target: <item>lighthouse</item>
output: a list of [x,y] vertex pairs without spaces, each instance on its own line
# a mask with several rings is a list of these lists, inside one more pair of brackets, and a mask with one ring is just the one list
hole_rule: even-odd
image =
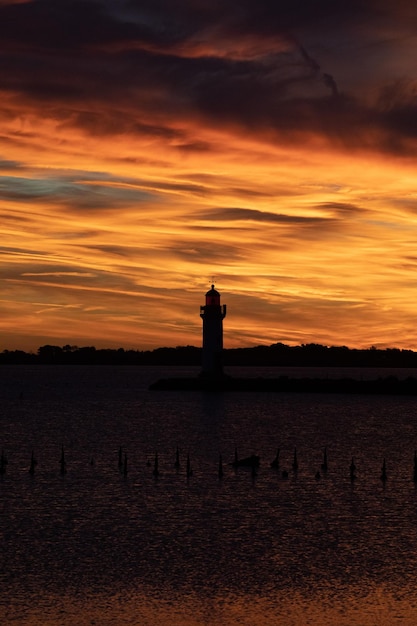
[[211,284],[211,289],[205,294],[205,305],[200,307],[200,315],[203,321],[203,341],[202,370],[201,375],[205,376],[218,377],[223,375],[222,359],[223,339],[223,320],[226,315],[226,305],[221,306],[220,301],[220,293]]

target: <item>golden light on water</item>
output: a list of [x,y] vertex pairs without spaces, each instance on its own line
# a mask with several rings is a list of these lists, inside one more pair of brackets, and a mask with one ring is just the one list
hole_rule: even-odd
[[[109,623],[114,620],[121,624],[138,623],[149,624],[154,623],[167,624],[174,623],[178,626],[198,626],[202,624],[239,624],[254,626],[333,626],[337,624],[341,626],[389,626],[397,620],[404,626],[415,626],[415,612],[407,597],[401,597],[382,587],[374,587],[363,590],[356,584],[350,594],[346,592],[342,597],[318,590],[310,594],[303,594],[292,589],[290,585],[287,589],[277,593],[274,601],[273,596],[263,597],[257,594],[239,596],[231,593],[228,597],[209,596],[207,591],[200,596],[190,591],[179,592],[172,599],[159,597],[157,590],[147,589],[146,595],[132,589],[124,592],[122,597],[117,594],[96,595],[94,599],[89,598],[88,602],[71,596],[55,598],[51,596],[40,597],[39,607],[31,607],[22,619],[21,626],[31,626],[39,623],[40,615],[47,626],[56,622],[48,620],[48,612],[42,612],[40,607],[52,605],[59,607],[66,620],[81,620],[80,624],[84,625],[100,622],[104,614]],[[209,607],[210,615],[206,615]]]

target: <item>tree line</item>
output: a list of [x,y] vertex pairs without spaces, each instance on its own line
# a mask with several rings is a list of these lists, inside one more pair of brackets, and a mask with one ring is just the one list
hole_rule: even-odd
[[[375,347],[367,349],[352,349],[345,346],[325,346],[313,343],[291,346],[281,343],[277,343],[267,346],[263,345],[243,348],[223,349],[223,362],[225,366],[264,366],[329,367],[358,367],[417,368],[417,353],[411,350],[394,348],[379,349]],[[92,346],[79,347],[67,344],[63,346],[47,345],[39,347],[36,353],[17,350],[4,350],[0,354],[0,364],[60,364],[113,365],[175,365],[197,366],[201,365],[202,349],[194,346],[163,347],[145,351],[121,348],[115,349],[99,349]]]

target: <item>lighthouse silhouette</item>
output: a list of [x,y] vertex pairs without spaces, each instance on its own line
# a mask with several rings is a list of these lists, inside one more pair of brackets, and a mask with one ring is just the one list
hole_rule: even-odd
[[214,287],[213,283],[210,290],[205,294],[205,305],[200,307],[200,315],[203,321],[203,339],[202,362],[202,370],[201,375],[214,378],[223,376],[222,352],[223,346],[223,320],[226,315],[226,305],[221,306],[220,299],[220,294]]

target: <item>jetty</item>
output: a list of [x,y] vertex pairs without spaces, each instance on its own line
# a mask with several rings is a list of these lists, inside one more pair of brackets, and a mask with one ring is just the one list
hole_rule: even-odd
[[328,393],[351,394],[400,395],[417,396],[417,380],[414,376],[403,379],[392,376],[382,377],[372,380],[356,379],[347,377],[341,378],[319,378],[311,377],[294,378],[287,376],[281,376],[274,378],[257,377],[253,378],[237,378],[224,375],[219,377],[202,376],[194,377],[163,378],[152,383],[148,388],[153,391],[192,391],[215,392],[253,392],[298,393]]

